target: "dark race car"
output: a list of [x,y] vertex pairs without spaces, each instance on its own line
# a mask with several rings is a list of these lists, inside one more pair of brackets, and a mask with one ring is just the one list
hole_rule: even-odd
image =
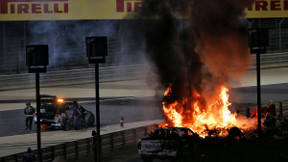
[[[42,94],[40,96],[40,100],[41,104],[40,107],[40,111],[41,115],[40,124],[46,124],[51,128],[59,128],[64,130],[68,130],[74,128],[74,120],[72,116],[71,109],[70,111],[69,106],[73,104],[73,101],[66,101],[54,95],[50,95]],[[78,109],[80,110],[81,114],[81,127],[83,128],[88,127],[94,125],[95,120],[95,116],[91,111],[87,111],[85,108],[80,105],[78,105]],[[37,111],[34,116],[34,121],[36,125],[37,123]]]
[[188,156],[188,157],[194,153],[194,146],[195,142],[199,140],[199,135],[193,132],[191,129],[182,127],[167,127],[161,128],[163,127],[155,129],[147,138],[142,138],[138,143],[138,152],[141,157],[143,161],[152,161],[157,158],[162,159],[172,159],[181,161],[182,158]]

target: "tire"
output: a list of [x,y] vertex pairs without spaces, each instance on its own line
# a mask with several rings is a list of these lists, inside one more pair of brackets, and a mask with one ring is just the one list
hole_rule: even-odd
[[88,127],[89,126],[93,126],[95,121],[95,117],[93,113],[89,112],[88,111],[85,115],[84,119]]

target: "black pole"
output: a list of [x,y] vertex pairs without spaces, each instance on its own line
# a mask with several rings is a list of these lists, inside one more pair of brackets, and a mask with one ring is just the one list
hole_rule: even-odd
[[282,100],[279,104],[279,110],[280,108],[279,112],[280,111],[279,115],[282,119],[283,113]]
[[99,97],[99,64],[97,63],[95,63],[95,83],[96,99],[96,122],[97,138],[97,158],[95,158],[95,161],[98,162],[102,161],[101,160],[101,156],[100,158],[101,152],[101,145],[100,140],[101,142],[100,137],[100,118]]
[[260,53],[258,53],[256,54],[257,68],[257,104],[258,120],[258,130],[261,135],[262,130],[261,127],[261,89],[260,85],[261,87],[260,80]]
[[36,101],[37,117],[37,146],[38,156],[38,160],[36,161],[42,162],[42,157],[41,144],[41,140],[40,123],[41,114],[40,111],[40,91],[39,76],[39,72],[34,73],[36,74]]

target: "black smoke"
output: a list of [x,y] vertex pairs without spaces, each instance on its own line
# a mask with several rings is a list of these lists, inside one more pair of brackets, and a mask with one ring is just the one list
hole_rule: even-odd
[[147,21],[144,34],[147,54],[148,58],[153,64],[156,72],[159,76],[159,82],[166,88],[171,84],[171,93],[169,97],[163,99],[169,103],[176,101],[180,101],[185,97],[194,100],[192,93],[196,91],[202,95],[205,99],[201,101],[203,106],[208,98],[212,98],[219,94],[219,86],[222,85],[228,86],[229,79],[242,76],[244,75],[246,70],[249,66],[249,60],[250,56],[247,45],[247,24],[244,18],[245,14],[244,10],[254,1],[252,0],[179,0],[146,0],[141,11],[136,17]]

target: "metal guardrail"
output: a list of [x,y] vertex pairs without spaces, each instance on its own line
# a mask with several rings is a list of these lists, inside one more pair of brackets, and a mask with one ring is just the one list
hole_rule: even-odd
[[[40,79],[41,87],[52,87],[70,85],[90,84],[95,83],[95,68],[84,68],[82,69],[63,70],[57,71],[49,71],[46,73],[40,73]],[[138,64],[136,65],[114,66],[104,67],[100,67],[99,71],[99,75],[100,82],[109,82],[123,80],[129,80],[142,78],[146,76],[146,72],[145,65]],[[28,73],[23,73],[25,74],[3,75],[0,76],[0,91],[18,89],[35,88],[35,75]]]
[[[158,127],[158,124],[153,125],[125,130],[118,132],[111,133],[103,135],[101,135],[101,154],[102,158],[104,157],[111,156],[111,152],[122,149],[126,147],[137,146],[138,140],[147,136],[150,131]],[[92,136],[91,138],[87,138],[79,140],[42,148],[42,162],[49,162],[53,161],[56,157],[63,157],[67,160],[77,159],[82,156],[88,156],[91,154],[93,154],[90,147],[92,140]],[[0,157],[0,162],[15,162],[22,161],[23,156],[25,152],[20,153],[9,155],[4,157]],[[36,158],[37,160],[37,150],[32,150]]]
[[[65,70],[48,71],[47,73],[41,73],[40,78],[41,87],[62,86],[68,85],[72,85],[87,84],[94,83],[95,72],[93,67],[85,68]],[[144,78],[147,73],[147,64],[128,64],[130,65],[112,66],[106,66],[100,67],[99,77],[101,82],[108,82],[113,81],[135,79]],[[33,74],[25,73],[20,74],[0,75],[0,91],[6,90],[17,89],[33,88],[34,86],[35,77]],[[281,53],[261,54],[261,69],[277,68],[288,67],[288,52]],[[254,59],[252,58],[251,62],[251,66],[249,70],[253,70],[256,68]]]
[[[284,52],[280,53],[273,53],[261,54],[260,59],[261,69],[277,68],[288,67],[288,52]],[[251,69],[256,69],[256,61],[255,61],[250,68]],[[255,55],[254,56],[255,58]]]
[[[46,73],[41,73],[40,78],[41,87],[52,87],[70,85],[89,84],[94,83],[95,72],[93,67],[85,68],[65,70],[49,71]],[[147,64],[128,64],[130,65],[112,66],[106,66],[100,67],[99,77],[101,82],[107,82],[123,80],[135,79],[144,78],[147,73]],[[0,75],[0,91],[15,89],[20,89],[33,88],[34,86],[35,77],[33,74],[25,73],[20,74],[4,75]],[[288,67],[288,52],[284,52],[280,53],[261,54],[261,69],[277,68]],[[251,61],[251,66],[249,70],[253,70],[256,68],[253,57]]]

